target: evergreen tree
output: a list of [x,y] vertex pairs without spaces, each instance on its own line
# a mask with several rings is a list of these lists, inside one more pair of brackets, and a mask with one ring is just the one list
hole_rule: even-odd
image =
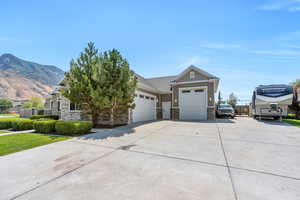
[[218,96],[218,105],[221,104],[222,100],[221,93],[221,91],[219,91]]
[[236,106],[238,99],[234,94],[235,93],[231,93],[229,96],[229,98],[227,102],[229,104],[233,106],[234,108]]
[[124,59],[118,51],[114,49],[103,53],[104,54],[99,54],[93,43],[89,43],[87,48],[85,48],[76,61],[72,60],[70,72],[66,73],[65,82],[66,86],[61,93],[71,101],[80,105],[91,114],[94,126],[96,127],[99,116],[103,113],[108,111],[111,117],[111,125],[114,126],[114,115],[118,109],[122,109],[127,110],[134,107],[134,94],[137,82],[132,70],[130,70],[128,62]]
[[12,101],[11,101],[8,99],[0,99],[0,113],[4,113],[8,110],[13,107],[13,105]]

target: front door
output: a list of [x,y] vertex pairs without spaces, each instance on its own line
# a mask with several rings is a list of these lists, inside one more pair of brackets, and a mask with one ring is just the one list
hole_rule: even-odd
[[163,119],[170,119],[171,106],[171,102],[162,102],[162,109]]

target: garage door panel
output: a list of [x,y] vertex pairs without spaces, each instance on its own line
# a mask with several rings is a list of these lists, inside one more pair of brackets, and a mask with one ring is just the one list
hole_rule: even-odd
[[180,119],[185,120],[206,120],[207,118],[207,89],[199,88],[191,88],[189,89],[180,89],[179,92],[179,99],[180,115]]
[[141,92],[137,92],[136,94],[135,101],[134,101],[136,106],[135,107],[132,114],[133,122],[146,121],[151,120],[155,120],[156,118],[156,98],[155,96],[148,93]]

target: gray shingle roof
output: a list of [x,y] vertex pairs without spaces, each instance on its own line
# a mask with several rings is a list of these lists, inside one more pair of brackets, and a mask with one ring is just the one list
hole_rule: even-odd
[[150,78],[146,79],[147,81],[148,82],[160,91],[163,92],[169,93],[171,92],[170,89],[170,82],[174,80],[177,76],[168,76],[164,77]]
[[142,77],[141,75],[135,73],[135,74],[138,79],[138,87],[142,89],[150,90],[154,92],[165,93],[170,93],[170,83],[173,81],[175,81],[188,72],[188,71],[193,69],[193,70],[197,71],[210,79],[216,79],[216,89],[218,86],[219,78],[218,78],[207,72],[202,70],[195,66],[191,65],[178,75],[161,77],[147,78]]

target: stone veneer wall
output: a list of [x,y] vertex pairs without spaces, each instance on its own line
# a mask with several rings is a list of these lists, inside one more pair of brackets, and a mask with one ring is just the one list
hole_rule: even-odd
[[[59,119],[69,121],[81,121],[79,120],[88,121],[92,121],[91,115],[87,113],[87,109],[83,104],[82,106],[82,110],[70,110],[70,100],[66,98],[60,94],[55,94],[46,100],[45,107],[47,110],[47,114],[59,115]],[[114,119],[116,125],[123,125],[128,123],[128,110],[120,110],[115,113]],[[110,123],[110,116],[108,112],[104,112],[104,113],[100,115],[98,121],[98,125],[109,125]],[[60,102],[60,109],[58,109],[58,102]],[[52,104],[52,109],[51,107]]]
[[[125,109],[123,110],[117,110],[114,116],[114,119],[115,125],[124,125],[128,123],[129,117],[129,113],[127,109],[125,111]],[[97,121],[97,125],[101,127],[102,126],[108,126],[110,125],[110,121],[111,117],[108,111],[107,112],[103,112],[99,117]],[[87,121],[92,121],[92,119],[91,115],[86,113],[87,112],[82,111],[81,115],[81,119]]]
[[207,115],[207,119],[210,120],[215,120],[216,118],[215,108],[208,108]]
[[174,120],[179,120],[179,108],[171,108],[171,119]]
[[60,119],[68,121],[77,121],[81,120],[81,111],[79,110],[70,110],[70,100],[62,96],[60,96]]
[[158,120],[162,119],[162,108],[157,108],[156,111],[156,116]]

